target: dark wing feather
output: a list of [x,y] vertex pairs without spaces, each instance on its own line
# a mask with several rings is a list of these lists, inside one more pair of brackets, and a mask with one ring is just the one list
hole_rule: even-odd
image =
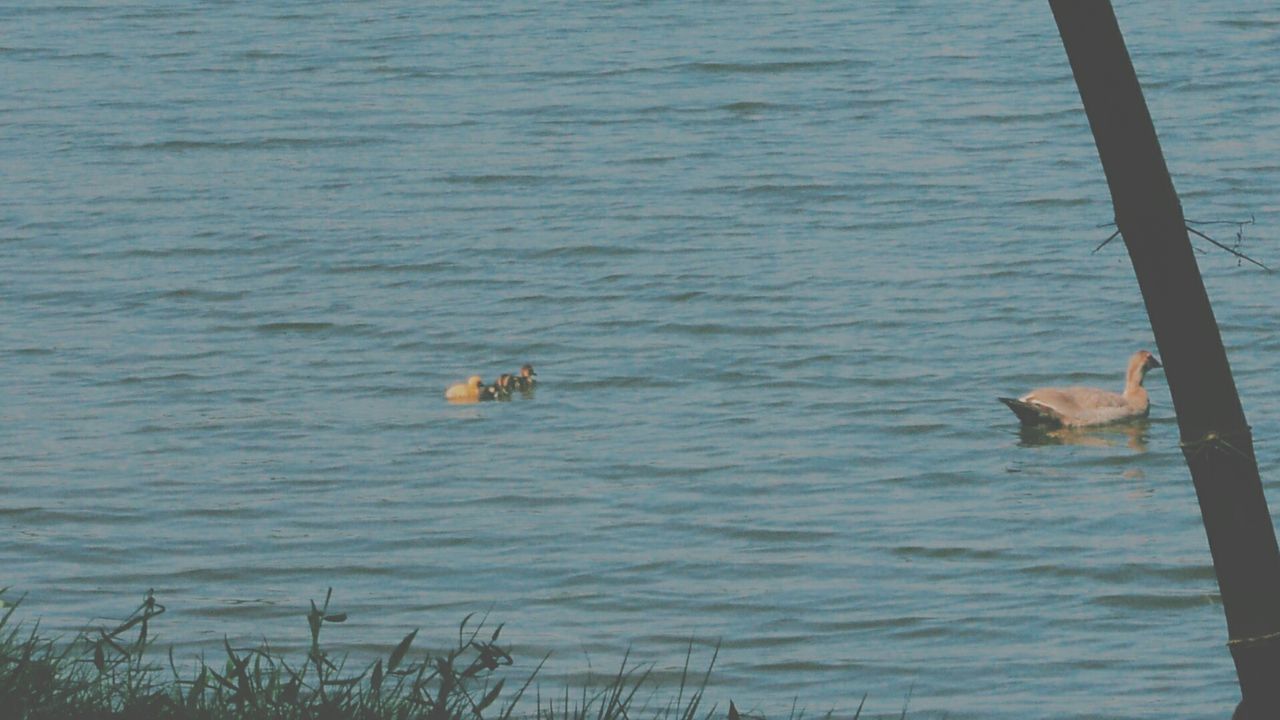
[[997,398],[1010,408],[1022,423],[1029,425],[1049,425],[1054,426],[1062,424],[1061,418],[1052,410],[1044,406],[1023,401],[1018,399],[1002,397]]

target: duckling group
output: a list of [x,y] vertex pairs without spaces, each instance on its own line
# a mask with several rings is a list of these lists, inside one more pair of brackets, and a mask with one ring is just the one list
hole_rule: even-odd
[[517,391],[526,394],[533,390],[537,384],[536,373],[530,364],[524,364],[517,374],[501,374],[496,382],[490,385],[485,385],[481,376],[473,374],[466,382],[453,385],[446,390],[445,397],[449,402],[466,403],[487,401],[510,400],[513,392]]

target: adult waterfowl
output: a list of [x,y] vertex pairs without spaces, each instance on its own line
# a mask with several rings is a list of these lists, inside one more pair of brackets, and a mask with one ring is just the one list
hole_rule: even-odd
[[473,375],[464,383],[455,384],[447,388],[445,393],[445,397],[449,402],[462,403],[476,402],[481,400],[484,382],[481,377],[477,375]]
[[519,375],[512,378],[515,388],[524,391],[531,390],[537,385],[536,374],[531,364],[526,364],[521,367]]
[[1007,405],[1024,424],[1073,427],[1093,426],[1144,417],[1149,413],[1149,396],[1142,383],[1148,371],[1163,366],[1151,352],[1140,350],[1131,357],[1127,366],[1124,390],[1118,393],[1090,387],[1044,388],[1035,389],[1019,398],[997,398]]

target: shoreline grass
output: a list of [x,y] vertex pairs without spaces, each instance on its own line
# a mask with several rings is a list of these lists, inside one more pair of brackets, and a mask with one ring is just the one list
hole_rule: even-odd
[[726,716],[732,720],[753,720],[730,703],[726,712],[704,698],[718,650],[703,673],[691,673],[692,642],[673,698],[657,702],[657,690],[649,683],[653,666],[633,663],[628,652],[615,673],[581,688],[544,696],[535,681],[547,657],[526,674],[514,672],[511,652],[499,644],[503,625],[488,630],[485,617],[466,616],[460,624],[457,641],[445,651],[414,651],[418,630],[413,630],[384,656],[354,670],[347,669],[347,657],[331,655],[320,642],[325,625],[346,622],[347,614],[330,611],[331,589],[320,606],[312,600],[307,617],[311,644],[304,656],[291,660],[273,651],[266,641],[254,648],[235,648],[226,640],[219,661],[197,658],[194,667],[180,668],[170,649],[162,662],[156,662],[152,624],[167,609],[149,592],[136,610],[113,628],[86,629],[65,643],[42,637],[38,622],[28,629],[13,617],[22,601],[8,602],[0,589],[0,716],[23,720],[106,719],[196,719],[401,720],[708,720]]

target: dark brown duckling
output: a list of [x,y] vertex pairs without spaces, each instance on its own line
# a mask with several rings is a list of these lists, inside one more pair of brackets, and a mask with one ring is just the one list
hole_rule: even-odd
[[481,393],[481,400],[491,400],[510,401],[513,387],[512,378],[509,374],[502,374],[494,384],[482,388]]
[[494,387],[501,393],[508,396],[516,389],[515,377],[506,373],[500,375]]
[[534,389],[537,383],[536,374],[531,364],[524,364],[520,370],[520,374],[512,378],[515,388],[522,391],[528,391]]

